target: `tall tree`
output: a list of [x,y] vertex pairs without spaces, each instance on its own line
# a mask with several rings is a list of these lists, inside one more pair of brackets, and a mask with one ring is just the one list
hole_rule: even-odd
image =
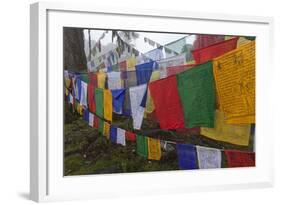
[[86,71],[87,69],[87,62],[84,50],[84,38],[83,29],[77,28],[64,28],[63,31],[63,61],[64,70],[65,69],[76,71]]

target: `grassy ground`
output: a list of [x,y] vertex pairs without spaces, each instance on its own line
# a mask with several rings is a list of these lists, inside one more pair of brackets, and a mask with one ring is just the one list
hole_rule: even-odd
[[[76,113],[72,113],[68,104],[65,104],[64,142],[64,175],[76,175],[97,174],[116,173],[133,172],[156,171],[178,170],[177,157],[175,145],[169,145],[169,151],[162,153],[162,157],[160,161],[153,161],[140,157],[136,153],[136,142],[126,142],[126,147],[112,143],[103,136],[95,129],[91,127]],[[144,135],[161,139],[193,144],[217,148],[235,149],[249,151],[253,150],[253,138],[251,135],[249,146],[237,146],[227,143],[215,141],[202,136],[183,133],[179,133],[170,131],[161,131],[156,123],[148,120],[144,120],[142,130],[137,132]],[[114,115],[113,120],[114,124],[127,130],[132,130],[132,119],[125,117]],[[223,155],[222,167],[226,167],[225,155]]]

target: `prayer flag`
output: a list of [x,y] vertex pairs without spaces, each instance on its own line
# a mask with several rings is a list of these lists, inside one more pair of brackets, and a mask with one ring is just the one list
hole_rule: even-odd
[[215,59],[214,58],[213,69],[220,107],[224,113],[226,123],[231,124],[248,124],[255,123],[255,41],[242,45],[235,50]]
[[89,126],[93,127],[94,123],[94,116],[90,111],[89,113],[89,121],[88,122]]
[[99,125],[99,119],[95,114],[94,116],[94,125],[93,123],[94,128],[98,129]]
[[110,141],[114,143],[118,142],[117,141],[117,128],[115,126],[111,125],[110,128]]
[[98,128],[98,132],[103,135],[104,123],[105,122],[101,119],[99,119]]
[[129,88],[130,96],[131,109],[133,121],[133,125],[134,129],[140,129],[142,124],[144,113],[144,109],[141,105],[141,103],[146,92],[147,85],[145,84]]
[[91,112],[95,112],[96,110],[95,101],[95,97],[94,90],[95,92],[94,85],[92,84],[88,84],[88,92],[87,90],[88,98],[87,96],[88,101],[89,109]]
[[253,152],[245,152],[233,150],[224,150],[224,152],[226,155],[228,167],[250,167],[255,166],[255,153]]
[[196,160],[197,162],[196,150],[195,146],[188,144],[178,144],[176,145],[177,149],[177,153],[178,157],[179,168],[184,170],[187,169],[197,169]]
[[103,72],[98,72],[97,75],[98,88],[105,88],[105,86],[106,74]]
[[238,38],[233,38],[228,40],[227,40],[216,43],[206,47],[200,49],[196,49],[192,51],[193,56],[195,60],[196,64],[201,64],[211,60],[224,54],[232,50],[236,49],[237,43]]
[[121,73],[119,72],[114,72],[116,71],[107,73],[108,81],[107,79],[108,83],[108,89],[112,90],[113,89],[121,89],[122,87]]
[[86,107],[87,107],[87,83],[86,83],[83,81],[81,81],[81,91],[80,104]]
[[213,75],[212,68],[212,62],[207,62],[207,63],[195,66],[194,68],[190,69],[176,75],[177,78],[178,90],[184,112],[185,126],[186,128],[190,128],[202,126],[207,127],[214,127],[215,98],[215,92]]
[[215,124],[214,128],[209,128],[201,127],[201,135],[205,136],[212,139],[227,142],[234,144],[246,146],[248,146],[249,142],[250,133],[251,127],[251,125],[234,125],[226,124],[224,121],[224,115],[222,111],[216,110],[215,117]]
[[221,168],[221,151],[218,149],[210,148],[208,147],[196,146],[198,161],[198,165],[199,169],[219,168]]
[[197,33],[196,38],[193,44],[193,49],[199,49],[210,46],[211,45],[216,43],[221,42],[225,40],[229,40],[227,39],[225,39],[224,36],[216,35],[199,34],[198,34]]
[[136,141],[136,134],[128,131],[127,132],[126,130],[125,135],[126,140],[131,141]]
[[104,105],[103,106],[104,110],[103,111],[104,115],[104,119],[105,119],[111,122],[112,120],[112,95],[110,90],[106,89],[102,90],[104,91],[103,96],[103,101]]
[[122,109],[125,97],[125,89],[118,89],[114,90],[111,90],[112,96],[112,100],[113,110],[115,113],[122,114]]
[[143,157],[147,158],[148,156],[148,150],[147,137],[139,135],[138,134],[136,138],[137,146],[137,154]]
[[169,76],[177,74],[189,69],[193,67],[194,65],[195,64],[192,64],[188,65],[181,65],[168,67],[166,68],[167,72],[167,76]]
[[135,57],[131,57],[127,59],[127,69],[128,71],[135,70],[136,61]]
[[103,103],[104,105],[103,100],[104,100],[103,97],[104,99],[103,94],[104,94],[103,91],[104,89],[99,88],[95,88],[95,97],[96,111],[96,115],[97,115],[102,118],[104,114],[103,111],[104,107],[103,109]]
[[125,130],[120,128],[117,128],[117,141],[116,139],[117,144],[120,144],[124,146],[126,145],[125,136]]
[[110,136],[110,124],[106,122],[103,123],[104,127],[103,130],[103,134],[108,140]]
[[135,66],[136,68],[137,84],[140,85],[148,83],[150,79],[152,73],[153,67],[155,62],[153,61],[146,63],[137,65]]
[[171,129],[184,128],[184,118],[182,106],[181,104],[179,94],[178,96],[177,81],[176,76],[170,76],[170,77],[163,79],[155,81],[149,84],[149,91],[154,103],[156,116],[162,130],[163,129]]
[[83,118],[87,123],[89,120],[89,112],[86,108],[86,110],[84,110],[83,114]]
[[148,144],[148,159],[155,160],[160,160],[161,158],[161,144],[159,139],[149,138],[149,137],[147,138]]

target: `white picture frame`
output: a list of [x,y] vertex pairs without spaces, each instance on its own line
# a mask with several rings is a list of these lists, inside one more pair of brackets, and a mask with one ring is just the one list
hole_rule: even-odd
[[[271,67],[273,43],[273,18],[267,17],[247,16],[191,12],[146,10],[119,8],[100,8],[93,5],[66,3],[41,3],[31,4],[30,17],[30,118],[30,198],[36,202],[57,200],[88,199],[95,198],[149,194],[178,193],[192,191],[217,190],[239,188],[268,187],[273,185],[273,163],[272,156],[273,138],[269,131],[270,125],[269,118],[272,113],[264,108],[272,106],[268,99],[272,85],[271,79],[273,74]],[[62,116],[63,69],[62,60],[62,26],[92,28],[125,29],[152,31],[169,31],[233,35],[243,35],[256,36],[256,76],[257,82],[256,93],[256,139],[255,143],[256,157],[256,168],[234,168],[215,170],[208,170],[156,172],[124,174],[101,175],[64,177],[62,170],[63,149],[62,132],[63,125]]]

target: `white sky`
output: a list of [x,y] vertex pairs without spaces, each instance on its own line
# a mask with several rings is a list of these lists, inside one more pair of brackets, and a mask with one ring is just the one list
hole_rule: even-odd
[[[185,36],[189,36],[186,38],[187,43],[192,44],[193,44],[194,40],[195,40],[195,36],[193,35],[190,36],[185,34],[181,34],[161,33],[141,32],[136,32],[139,34],[139,38],[138,38],[134,41],[135,47],[138,50],[142,53],[145,53],[157,47],[155,45],[154,47],[145,42],[144,41],[144,37],[146,37],[162,45],[164,45],[171,42],[179,39]],[[105,31],[103,30],[91,30],[91,39],[97,41],[102,35]],[[109,31],[101,41],[102,45],[107,45],[108,43],[112,43],[112,41],[111,32]],[[88,39],[88,29],[84,30],[85,38]]]

